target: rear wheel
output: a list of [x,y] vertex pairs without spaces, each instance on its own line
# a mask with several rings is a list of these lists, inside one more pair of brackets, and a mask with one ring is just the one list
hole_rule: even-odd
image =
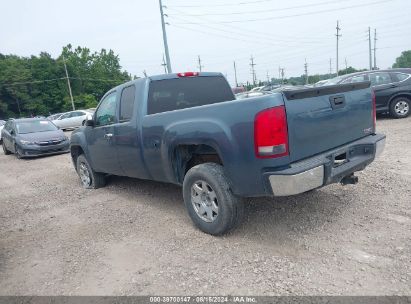
[[98,189],[96,188],[104,187],[106,182],[104,174],[98,173],[94,171],[91,167],[83,153],[82,155],[78,156],[77,161],[77,172],[80,178],[81,183],[84,188],[89,189]]
[[196,226],[201,230],[206,233],[214,235],[220,235],[225,233],[232,229],[241,222],[244,212],[244,208],[242,199],[234,195],[231,190],[229,181],[225,174],[222,166],[214,163],[206,163],[195,166],[188,171],[184,179],[183,186],[183,191],[184,201],[190,217]]
[[6,149],[8,148],[6,148],[4,140],[2,142],[2,146],[4,154],[7,155],[11,154],[11,152]]
[[390,107],[390,113],[392,117],[397,118],[404,118],[408,116],[410,112],[410,108],[411,104],[410,99],[409,99],[405,97],[397,97],[391,102]]

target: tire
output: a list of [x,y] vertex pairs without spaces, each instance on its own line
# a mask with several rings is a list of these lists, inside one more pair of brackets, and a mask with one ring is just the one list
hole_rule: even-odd
[[22,155],[19,150],[17,145],[15,145],[15,151],[14,153],[17,159],[22,159]]
[[403,118],[407,117],[410,113],[411,107],[411,100],[405,97],[398,97],[394,99],[393,99],[390,104],[390,115],[394,118]]
[[81,183],[84,188],[89,189],[95,189],[100,188],[105,186],[106,182],[105,175],[100,173],[95,172],[91,167],[84,154],[82,154],[78,156],[76,163],[76,170],[80,178]]
[[184,201],[190,217],[196,226],[203,232],[213,235],[221,235],[236,227],[242,220],[244,212],[244,207],[243,200],[232,193],[229,180],[226,176],[222,166],[214,163],[205,163],[193,167],[186,173],[183,184],[183,193]]
[[9,150],[8,151],[5,145],[4,141],[2,141],[2,145],[3,151],[5,155],[10,155],[11,153]]

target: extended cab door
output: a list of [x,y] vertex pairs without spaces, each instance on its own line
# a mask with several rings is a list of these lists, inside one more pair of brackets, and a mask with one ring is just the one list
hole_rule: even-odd
[[116,112],[117,104],[117,95],[116,91],[112,91],[103,98],[96,111],[94,117],[94,127],[87,127],[85,131],[87,143],[88,143],[89,156],[94,170],[98,172],[104,173],[124,175],[118,162],[117,153],[114,137],[114,127],[117,122]]
[[118,114],[119,122],[115,126],[114,141],[117,147],[118,159],[125,175],[130,177],[141,178],[149,178],[142,156],[140,121],[139,117],[142,99],[142,88],[143,82],[136,82],[133,84],[122,88],[120,95],[120,100]]

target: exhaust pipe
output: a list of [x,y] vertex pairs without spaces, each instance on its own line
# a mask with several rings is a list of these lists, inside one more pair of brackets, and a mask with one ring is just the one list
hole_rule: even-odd
[[353,173],[349,175],[344,177],[340,182],[342,185],[354,184],[353,185],[358,183],[358,178],[356,175],[355,177]]

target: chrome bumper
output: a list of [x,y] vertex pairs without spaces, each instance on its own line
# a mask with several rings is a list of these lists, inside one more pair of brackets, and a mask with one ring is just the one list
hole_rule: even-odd
[[288,196],[297,194],[305,192],[322,186],[324,182],[324,166],[319,166],[312,169],[293,175],[273,175],[269,176],[270,183],[274,196]]
[[[267,173],[273,196],[288,196],[298,194],[333,183],[338,183],[345,177],[362,170],[374,160],[381,155],[384,149],[386,140],[384,135],[377,135],[362,139],[350,144],[297,163],[291,164],[290,168],[285,170],[274,173]],[[340,164],[336,162],[335,155],[341,154],[341,151],[346,153],[347,159],[344,163]]]

